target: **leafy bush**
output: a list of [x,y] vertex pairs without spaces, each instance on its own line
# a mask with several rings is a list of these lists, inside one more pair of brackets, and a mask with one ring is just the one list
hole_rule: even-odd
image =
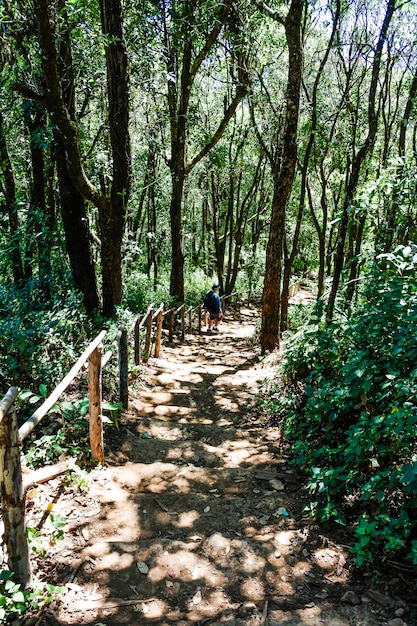
[[22,615],[30,609],[37,611],[43,607],[51,603],[54,598],[65,591],[65,587],[59,587],[48,584],[39,583],[31,589],[22,590],[19,584],[13,581],[13,572],[7,571],[0,572],[0,623],[10,623],[12,619],[16,618]]
[[337,320],[329,327],[324,327],[321,321],[321,310],[317,309],[307,325],[288,342],[282,374],[287,382],[287,393],[281,399],[274,395],[270,404],[281,419],[288,438],[294,442],[297,464],[310,474],[309,488],[315,499],[308,508],[323,521],[335,520],[345,524],[347,515],[355,520],[352,509],[360,510],[355,523],[356,542],[353,551],[359,564],[372,560],[374,553],[391,554],[400,551],[417,565],[417,543],[413,536],[417,527],[417,401],[417,246],[399,247],[394,253],[378,255],[365,283],[361,299],[350,318]]
[[80,345],[83,346],[93,332],[94,324],[84,313],[79,294],[68,291],[55,296],[55,300],[45,302],[40,291],[38,290],[36,281],[28,282],[22,289],[11,285],[0,285],[0,297],[2,304],[0,315],[0,340],[2,347],[0,358],[0,381],[4,392],[11,384],[38,386],[42,383],[48,386],[59,381],[80,354]]

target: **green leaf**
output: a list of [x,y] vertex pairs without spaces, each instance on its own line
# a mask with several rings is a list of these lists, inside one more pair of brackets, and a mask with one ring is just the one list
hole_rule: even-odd
[[13,595],[12,599],[14,603],[24,603],[25,601],[25,597],[22,591],[19,591]]

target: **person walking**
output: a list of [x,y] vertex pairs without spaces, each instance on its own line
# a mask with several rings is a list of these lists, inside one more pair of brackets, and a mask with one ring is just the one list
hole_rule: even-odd
[[207,292],[204,298],[204,309],[206,310],[208,318],[207,325],[208,325],[207,332],[210,333],[214,332],[217,333],[223,316],[222,311],[221,300],[219,294],[219,284],[213,284],[212,289]]

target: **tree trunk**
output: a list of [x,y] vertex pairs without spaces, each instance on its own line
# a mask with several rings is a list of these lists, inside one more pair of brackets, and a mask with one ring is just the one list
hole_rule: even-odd
[[28,103],[25,116],[30,135],[31,171],[32,176],[30,209],[35,235],[39,282],[46,299],[49,300],[51,296],[51,233],[49,227],[48,210],[46,200],[45,166],[44,149],[39,139],[45,131],[46,121],[46,111],[36,103]]
[[0,490],[3,520],[4,524],[4,540],[7,547],[8,559],[8,566],[14,573],[17,582],[24,588],[29,581],[31,575],[28,545],[25,529],[25,503],[26,499],[22,479],[20,452],[20,444],[18,432],[16,412],[12,404],[18,393],[18,388],[11,388],[0,404]]
[[[177,154],[175,159],[176,163],[171,169],[172,193],[170,207],[171,245],[172,253],[171,264],[170,287],[170,295],[180,302],[184,302],[185,297],[184,286],[184,257],[183,242],[182,219],[182,203],[185,179],[184,166],[181,156]],[[185,141],[185,136],[182,140]]]
[[283,142],[282,163],[279,173],[275,170],[273,174],[274,186],[270,229],[266,255],[266,263],[263,294],[262,299],[262,321],[260,337],[262,352],[271,351],[279,345],[280,323],[280,305],[281,269],[286,208],[290,196],[295,174],[297,159],[297,130],[298,126],[300,94],[302,75],[302,46],[301,31],[304,0],[292,0],[285,22],[285,30],[289,56],[286,101],[286,110]]
[[281,306],[281,333],[288,330],[288,302],[289,286],[292,268],[296,257],[304,210],[307,187],[307,177],[310,158],[316,137],[318,123],[317,108],[317,98],[320,81],[324,71],[331,51],[333,46],[340,15],[340,1],[337,0],[335,13],[333,17],[333,22],[332,31],[323,57],[321,61],[313,84],[311,100],[311,130],[302,164],[300,198],[297,218],[292,241],[291,250],[289,256],[285,259],[282,285]]
[[49,112],[52,123],[57,126],[65,143],[67,168],[69,176],[84,198],[89,200],[98,208],[102,242],[101,262],[102,270],[103,314],[108,317],[114,314],[116,305],[121,302],[122,290],[121,261],[121,245],[124,228],[126,207],[129,196],[131,180],[131,167],[128,106],[129,98],[127,67],[127,56],[124,42],[122,24],[122,10],[120,0],[101,0],[100,7],[103,34],[106,38],[106,56],[108,99],[109,110],[108,114],[113,168],[110,198],[88,180],[83,168],[77,124],[71,117],[62,95],[61,79],[59,70],[54,23],[47,0],[35,0],[35,11],[38,19],[45,93],[41,94],[32,93],[33,99],[41,101]]
[[[190,161],[186,162],[187,120],[191,93],[197,75],[203,63],[216,42],[231,10],[233,0],[225,0],[216,13],[216,19],[212,28],[205,34],[200,48],[196,50],[196,42],[193,38],[195,24],[194,3],[184,3],[180,11],[168,15],[168,8],[163,2],[163,13],[164,43],[166,50],[167,76],[168,78],[167,93],[170,118],[171,154],[169,165],[171,173],[172,189],[170,212],[172,258],[170,284],[170,294],[180,302],[184,302],[184,259],[182,226],[183,198],[186,177],[200,160],[205,157],[221,138],[238,105],[247,92],[247,77],[243,62],[239,67],[239,76],[240,82],[230,103],[225,109],[223,116],[215,132],[202,148]],[[170,30],[173,22],[175,28]]]
[[127,54],[122,27],[123,21],[121,0],[100,0],[100,7],[103,35],[108,36],[110,42],[106,47],[107,85],[109,109],[109,122],[113,169],[111,191],[111,207],[108,213],[100,212],[100,221],[102,236],[102,274],[103,312],[106,317],[115,314],[115,306],[121,303],[122,295],[122,281],[121,248],[125,224],[126,208],[130,193],[131,179],[131,159],[129,125],[129,89],[127,65]]
[[15,181],[11,162],[9,156],[4,132],[3,121],[3,117],[0,110],[0,170],[4,179],[4,192],[10,232],[11,250],[11,262],[14,282],[17,286],[25,279],[19,240],[18,227],[19,229],[17,206]]
[[99,309],[100,304],[91,247],[88,220],[84,199],[72,182],[67,172],[65,147],[59,135],[55,138],[55,153],[57,168],[61,212],[65,234],[67,251],[75,285],[81,291],[86,312],[90,314],[95,310]]
[[[100,305],[96,276],[92,252],[89,225],[85,202],[82,195],[75,186],[68,174],[65,143],[58,129],[55,133],[55,154],[57,169],[61,211],[66,241],[66,248],[68,255],[74,283],[83,295],[83,303],[88,314],[99,309]],[[63,99],[71,117],[75,122],[75,89],[70,37],[67,28],[61,36],[58,61],[60,69],[61,83]],[[64,4],[61,0],[61,12]]]

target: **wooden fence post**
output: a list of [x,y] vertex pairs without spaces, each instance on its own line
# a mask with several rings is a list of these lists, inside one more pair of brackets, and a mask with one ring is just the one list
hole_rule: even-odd
[[146,362],[148,362],[150,354],[152,334],[153,309],[152,307],[148,310],[148,315],[146,324],[147,328],[146,330],[145,351],[145,356]]
[[184,340],[185,338],[185,304],[183,304],[181,308],[181,339]]
[[174,329],[175,323],[175,315],[176,313],[174,308],[171,312],[169,322],[169,342],[171,343],[173,340]]
[[139,318],[138,318],[135,323],[134,332],[134,359],[135,365],[140,365],[141,360],[140,347],[140,322]]
[[154,354],[157,359],[160,355],[161,338],[162,334],[163,316],[163,306],[162,306],[157,316],[156,327],[155,349]]
[[104,463],[104,454],[103,431],[101,414],[102,396],[102,372],[101,363],[102,349],[99,345],[92,353],[89,358],[88,384],[89,400],[89,422],[90,438],[91,454],[93,458],[97,460],[103,465]]
[[8,557],[8,568],[14,572],[16,582],[25,587],[30,579],[31,573],[28,544],[25,529],[25,493],[22,480],[19,437],[16,414],[13,404],[18,392],[17,387],[12,387],[6,395],[0,404],[0,484],[2,511],[5,532],[4,534]]
[[192,307],[189,307],[188,311],[189,321],[189,332],[191,335],[193,331],[192,322]]
[[198,331],[201,335],[202,325],[202,319],[203,305],[200,304],[198,308]]
[[119,369],[119,378],[120,396],[120,400],[124,409],[127,410],[128,408],[128,348],[127,331],[124,327],[120,330],[119,345],[119,357],[118,361]]

